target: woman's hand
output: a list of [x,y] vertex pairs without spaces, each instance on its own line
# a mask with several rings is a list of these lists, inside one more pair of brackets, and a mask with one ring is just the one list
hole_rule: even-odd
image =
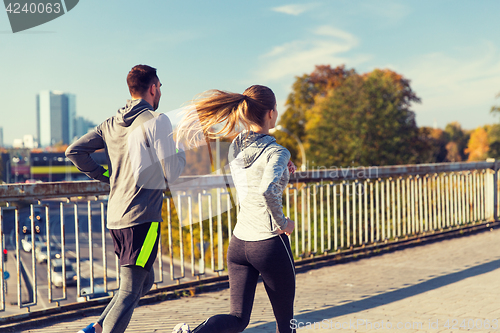
[[290,174],[292,174],[296,171],[296,167],[292,161],[290,160],[289,159],[287,166]]
[[287,222],[287,226],[283,229],[279,231],[281,231],[280,234],[283,233],[288,236],[292,233],[295,227],[295,222],[289,218],[287,216],[286,218]]

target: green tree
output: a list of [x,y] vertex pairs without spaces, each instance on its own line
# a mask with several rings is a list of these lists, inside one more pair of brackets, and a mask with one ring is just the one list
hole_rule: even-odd
[[446,144],[447,155],[446,156],[446,160],[450,162],[458,162],[462,161],[462,157],[458,146],[456,142],[451,141]]
[[498,159],[500,158],[500,124],[494,124],[492,125],[486,125],[485,127],[486,133],[487,131],[489,149],[488,152],[488,157]]
[[436,129],[428,127],[420,127],[419,130],[420,138],[425,144],[429,148],[421,150],[420,158],[420,162],[425,163],[438,163],[450,161],[448,158],[449,153],[447,147],[449,142],[449,138],[446,132],[440,129]]
[[[300,104],[301,117],[294,117],[286,113],[296,111],[298,107],[288,109],[283,117],[292,124],[286,126],[290,130],[301,120],[305,122],[301,133],[306,149],[308,159],[317,165],[330,166],[363,165],[388,165],[421,162],[421,153],[429,148],[425,141],[420,139],[414,112],[410,110],[411,103],[421,101],[412,90],[408,80],[399,74],[389,70],[375,70],[363,75],[358,75],[353,70],[347,71],[342,67],[337,67],[338,72],[347,73],[331,85],[322,85],[326,92],[316,93],[312,99],[307,95],[300,95],[300,90],[294,88],[294,93],[289,97],[289,101],[308,101]],[[302,86],[305,76],[297,79],[293,87]]]
[[448,161],[454,162],[463,161],[467,160],[467,155],[465,152],[470,137],[470,133],[463,130],[459,122],[452,122],[447,124],[444,130],[448,137],[449,143],[452,142],[455,144],[448,144],[447,148],[448,152]]
[[[342,85],[346,78],[355,74],[355,70],[345,70],[345,66],[339,66],[333,69],[328,65],[320,65],[310,74],[305,74],[300,77],[296,77],[296,80],[292,87],[292,91],[289,95],[286,102],[287,107],[280,119],[278,123],[289,131],[293,133],[303,142],[306,140],[305,126],[308,118],[307,112],[315,105],[316,99],[327,96],[328,92]],[[301,159],[296,140],[288,134],[279,131],[274,134],[278,142],[284,146],[290,151],[296,165],[299,167]]]
[[488,156],[492,158],[499,159],[500,159],[500,141],[494,141],[496,142],[492,142],[489,146]]

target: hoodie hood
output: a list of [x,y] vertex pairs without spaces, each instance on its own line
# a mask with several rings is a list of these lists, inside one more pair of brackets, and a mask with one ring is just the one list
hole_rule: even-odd
[[127,100],[126,106],[118,110],[116,115],[117,123],[121,126],[126,127],[130,126],[137,116],[143,112],[147,110],[152,110],[153,108],[149,103],[142,99],[136,99],[132,100]]
[[233,141],[229,150],[229,156],[230,162],[234,161],[239,167],[247,168],[251,166],[268,146],[277,141],[274,137],[266,134],[262,134],[251,131],[242,131]]

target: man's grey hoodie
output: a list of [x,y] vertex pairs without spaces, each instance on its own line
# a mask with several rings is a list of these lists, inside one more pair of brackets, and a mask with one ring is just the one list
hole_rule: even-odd
[[285,148],[277,143],[275,138],[269,135],[256,133],[252,131],[243,131],[233,141],[229,149],[230,169],[237,193],[240,209],[237,219],[237,223],[233,232],[236,237],[245,241],[255,241],[267,239],[279,235],[278,231],[286,227],[287,221],[283,213],[282,194],[289,181],[289,171],[287,165],[290,158],[290,152]]
[[[92,178],[110,184],[110,190],[107,213],[107,228],[112,229],[121,229],[148,222],[162,222],[161,211],[163,199],[163,192],[168,182],[173,182],[180,176],[186,164],[185,153],[181,150],[176,152],[176,146],[172,136],[172,126],[170,120],[165,114],[153,112],[151,104],[141,99],[127,101],[127,105],[118,111],[116,115],[104,121],[93,130],[79,139],[66,149],[66,155],[80,171]],[[108,170],[96,163],[89,154],[100,149],[104,149],[108,158]]]

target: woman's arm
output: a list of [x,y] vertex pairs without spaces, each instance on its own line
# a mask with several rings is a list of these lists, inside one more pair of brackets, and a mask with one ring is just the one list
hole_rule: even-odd
[[264,196],[267,207],[273,219],[281,230],[285,229],[288,223],[283,213],[282,194],[283,190],[280,185],[280,180],[286,170],[290,156],[289,150],[282,148],[271,153],[271,154],[268,158],[268,162],[264,170],[260,187],[260,191]]

